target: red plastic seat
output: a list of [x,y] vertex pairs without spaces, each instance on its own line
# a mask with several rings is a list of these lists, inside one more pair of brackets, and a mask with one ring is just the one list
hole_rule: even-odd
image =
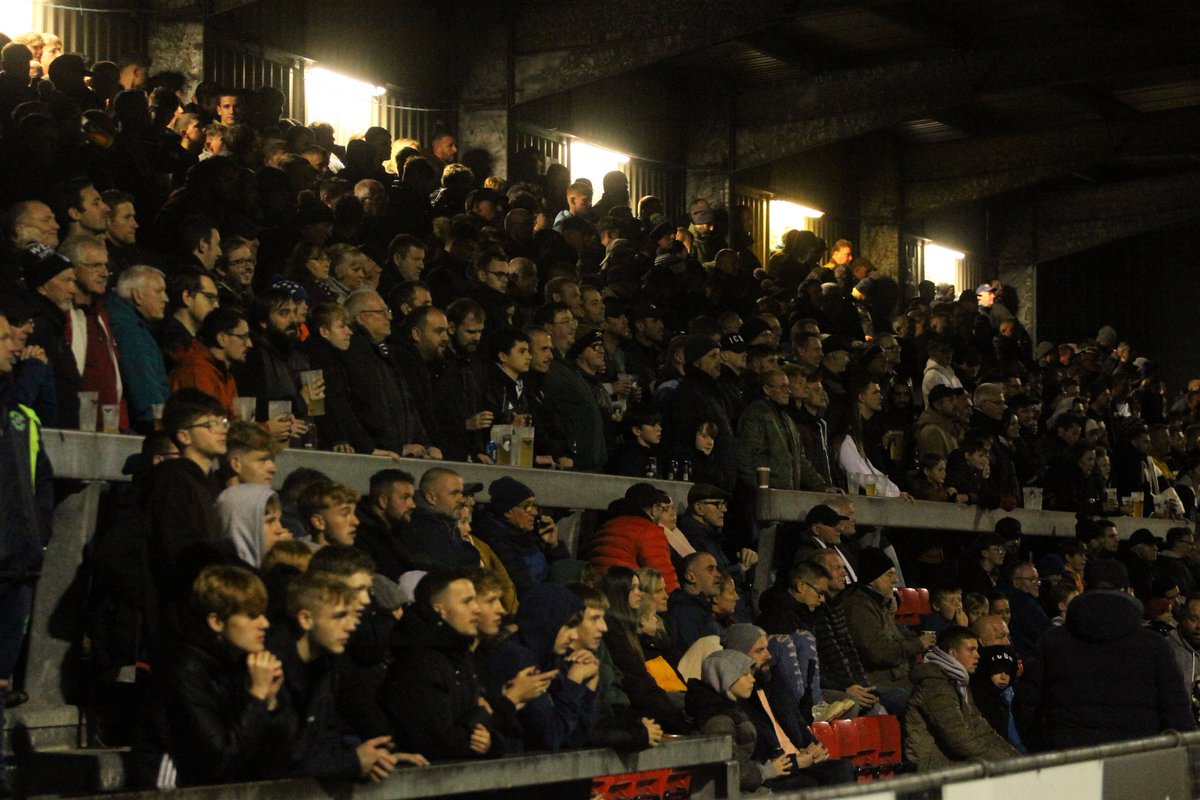
[[898,625],[914,626],[919,624],[922,616],[932,612],[928,588],[902,587],[896,590],[897,596],[897,608],[894,616]]
[[871,748],[872,754],[871,764],[873,773],[877,776],[894,774],[902,765],[903,756],[900,727],[898,718],[890,715],[875,715],[856,718],[859,727],[860,741]]
[[842,755],[836,734],[832,730],[830,723],[822,721],[818,721],[813,723],[810,729],[815,738],[822,744],[829,753],[831,758],[841,758]]
[[861,767],[869,767],[872,753],[869,742],[864,741],[860,733],[860,729],[857,723],[857,719],[842,719],[832,721],[831,727],[837,739],[840,753],[839,758],[850,760],[856,768]]

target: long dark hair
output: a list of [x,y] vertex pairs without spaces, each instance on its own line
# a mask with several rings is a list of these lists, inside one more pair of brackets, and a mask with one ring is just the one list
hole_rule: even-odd
[[641,610],[632,608],[628,602],[633,582],[637,577],[637,573],[628,567],[613,566],[602,576],[600,588],[609,600],[609,608],[606,619],[608,623],[608,634],[614,636],[623,638],[638,656],[641,661],[646,659],[637,634]]

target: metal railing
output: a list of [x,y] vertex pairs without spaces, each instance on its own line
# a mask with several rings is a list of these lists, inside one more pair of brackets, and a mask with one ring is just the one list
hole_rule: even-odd
[[[731,764],[732,744],[730,736],[690,736],[665,740],[655,748],[623,754],[607,748],[592,748],[551,754],[523,755],[483,761],[441,763],[422,768],[401,768],[381,784],[297,779],[188,788],[173,791],[170,796],[178,800],[216,800],[234,797],[244,800],[288,800],[305,797],[337,797],[343,800],[402,800],[445,797],[464,793],[589,781],[596,776],[615,775],[663,769],[689,769],[692,774],[693,797],[737,797],[736,761]],[[107,800],[161,800],[163,793],[155,791],[92,795]],[[732,778],[734,795],[727,794],[726,786]],[[725,772],[732,768],[732,777]]]
[[[1123,795],[1130,798],[1169,797],[1192,797],[1193,769],[1188,762],[1188,751],[1200,748],[1200,731],[1184,733],[1171,731],[1152,737],[1089,747],[1023,756],[997,761],[975,760],[944,769],[918,774],[897,776],[882,781],[792,792],[778,792],[774,796],[788,800],[832,800],[868,796],[875,800],[881,794],[894,796],[917,795],[952,784],[1018,774],[1039,772],[1057,767],[1090,762],[1103,762],[1106,771],[1116,769],[1133,773],[1141,786],[1137,795]],[[1122,763],[1123,757],[1147,754],[1160,754],[1178,750],[1165,769],[1154,773],[1145,769],[1146,759]],[[1124,776],[1105,774],[1103,800],[1110,800],[1121,795],[1110,794],[1107,789],[1110,784],[1121,784]],[[1163,786],[1186,786],[1183,791],[1162,793],[1158,787]],[[1059,794],[1058,798],[1076,797],[1101,800],[1099,796],[1079,794]],[[1052,795],[1023,796],[1023,800],[1042,800]]]

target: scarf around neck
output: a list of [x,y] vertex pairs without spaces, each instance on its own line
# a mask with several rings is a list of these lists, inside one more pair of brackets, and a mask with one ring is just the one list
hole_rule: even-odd
[[965,667],[957,660],[940,648],[934,647],[925,654],[925,660],[936,665],[953,684],[961,696],[966,700],[969,681],[969,675]]

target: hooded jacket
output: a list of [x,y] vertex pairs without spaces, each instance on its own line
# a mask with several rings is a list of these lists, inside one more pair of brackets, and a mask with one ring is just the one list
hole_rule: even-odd
[[740,705],[721,694],[709,684],[697,679],[689,679],[684,706],[701,733],[732,736],[733,743],[733,758],[739,763],[740,787],[743,791],[752,792],[763,784],[763,774],[758,763],[753,760],[757,742],[757,729]]
[[267,503],[276,493],[268,486],[253,484],[240,484],[224,490],[217,498],[216,511],[223,532],[231,541],[236,551],[238,559],[254,570],[258,570],[264,555],[263,524]]
[[487,756],[498,756],[504,753],[504,737],[494,729],[492,715],[479,704],[483,689],[471,655],[472,638],[457,632],[428,607],[418,604],[412,606],[400,621],[394,658],[383,688],[382,702],[393,729],[394,739],[401,750],[421,753],[431,760],[479,758],[470,748],[470,738],[476,725],[482,724],[492,732],[492,746]]
[[962,664],[945,652],[935,648],[927,654],[925,662],[914,667],[911,673],[914,689],[905,714],[905,758],[923,772],[947,766],[953,762],[976,758],[995,760],[1018,755],[1018,751],[994,731],[975,706],[968,686],[969,676]]
[[1195,728],[1189,696],[1170,646],[1160,634],[1141,626],[1142,606],[1137,600],[1120,592],[1092,591],[1073,600],[1066,624],[1049,629],[1037,644],[1038,659],[1028,667],[1022,686],[1036,702],[1037,723],[1033,729],[1044,733],[1043,745],[1050,749],[1086,746],[1155,735],[1165,730],[1189,731]]
[[692,458],[696,432],[702,422],[714,422],[718,428],[712,453],[713,471],[710,482],[727,491],[732,491],[737,479],[737,440],[733,426],[716,380],[694,366],[689,366],[683,379],[669,401],[669,410],[663,416],[672,423],[663,437],[672,456],[678,458]]
[[546,693],[526,704],[516,715],[518,730],[510,737],[509,750],[555,750],[582,746],[588,741],[595,719],[596,692],[567,678],[567,669],[562,657],[553,650],[560,629],[584,610],[583,601],[559,584],[538,584],[526,593],[516,616],[518,631],[494,649],[489,659],[492,692],[497,692],[521,670],[531,666],[543,671],[557,669],[559,673]]

